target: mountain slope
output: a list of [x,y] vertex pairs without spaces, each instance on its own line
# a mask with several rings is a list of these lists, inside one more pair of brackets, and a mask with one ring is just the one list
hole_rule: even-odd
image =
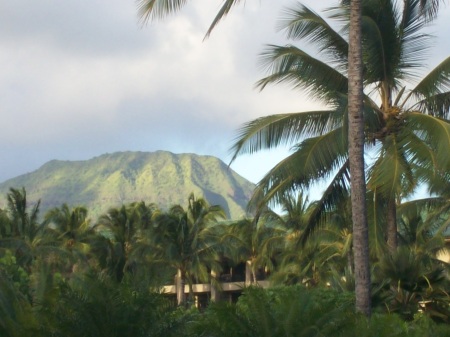
[[61,206],[62,202],[74,206],[81,205],[87,207],[93,217],[105,212],[109,208],[136,201],[152,202],[165,209],[176,203],[184,206],[191,191],[198,197],[202,196],[208,200],[210,204],[220,204],[233,220],[245,215],[245,207],[255,186],[237,174],[219,159],[211,156],[203,156],[192,154],[175,154],[163,151],[151,152],[121,152],[102,155],[86,161],[50,161],[35,171],[6,181],[0,185],[0,207],[4,209],[6,201],[5,196],[10,187],[18,188],[25,187],[29,203],[32,204],[41,198],[41,215],[51,208]]

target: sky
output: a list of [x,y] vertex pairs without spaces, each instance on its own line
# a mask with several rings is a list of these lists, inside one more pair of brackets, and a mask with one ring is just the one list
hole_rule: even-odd
[[[207,0],[191,1],[180,13],[144,25],[138,19],[136,1],[74,0],[0,0],[0,182],[37,169],[49,160],[86,160],[102,154],[120,151],[150,151],[164,150],[176,153],[193,153],[216,156],[228,163],[230,159],[230,148],[242,123],[270,114],[311,110],[321,107],[300,92],[283,85],[271,86],[260,92],[253,85],[265,75],[258,61],[265,44],[285,44],[282,34],[276,31],[275,26],[282,9],[296,2],[285,0],[272,1],[266,0],[241,2],[213,32],[210,39],[202,40],[222,1]],[[255,184],[273,166],[288,154],[288,148],[238,158],[230,167]],[[430,68],[450,54],[450,8],[448,4],[442,8],[440,18],[430,29],[436,35],[434,52],[430,56]],[[303,2],[318,12],[333,2],[305,0]]]

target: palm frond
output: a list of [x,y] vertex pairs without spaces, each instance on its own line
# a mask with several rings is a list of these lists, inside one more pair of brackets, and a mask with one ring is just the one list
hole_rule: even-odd
[[412,107],[424,113],[433,116],[448,120],[450,120],[450,91],[447,92],[436,94],[421,100]]
[[296,89],[302,89],[313,98],[320,100],[327,103],[332,103],[339,99],[343,95],[347,94],[348,79],[333,66],[314,57],[302,50],[292,45],[284,46],[279,46],[269,45],[261,56],[261,63],[270,75],[257,82],[256,86],[262,90],[269,84],[285,83],[291,85]]
[[393,198],[397,197],[406,190],[410,190],[415,186],[412,171],[407,159],[402,149],[403,142],[396,137],[392,136],[386,138],[381,148],[377,159],[368,172],[368,188],[372,190],[376,190],[387,198]]
[[440,5],[441,1],[443,3],[445,2],[442,0],[418,0],[420,4],[420,13],[424,16],[427,21],[430,21],[436,18]]
[[341,124],[341,117],[339,112],[331,110],[332,111],[313,111],[296,113],[272,115],[256,119],[245,124],[239,129],[235,144],[230,148],[233,155],[231,162],[233,162],[238,155],[248,153],[253,153],[261,150],[274,148],[280,145],[296,143],[302,139],[328,132]]
[[249,202],[249,206],[259,208],[271,201],[279,201],[282,195],[290,191],[309,187],[312,182],[325,178],[335,170],[340,168],[346,160],[347,156],[347,139],[343,126],[321,136],[306,139],[295,148],[295,152],[286,158],[269,171],[265,177],[258,183],[251,201]]
[[448,170],[450,167],[450,157],[448,154],[448,150],[450,147],[450,122],[445,120],[428,115],[419,113],[408,113],[406,120],[408,127],[412,130],[422,139],[429,144],[430,147],[435,151],[437,164],[441,169]]
[[398,74],[397,73],[401,50],[401,46],[398,41],[397,16],[396,10],[394,4],[389,0],[380,1],[365,1],[363,5],[362,30],[363,56],[365,68],[364,71],[365,83],[372,83],[382,81],[386,81],[392,85]]
[[300,3],[294,8],[285,9],[284,16],[280,21],[278,25],[278,30],[285,30],[288,39],[304,39],[308,42],[314,42],[319,52],[330,56],[330,61],[338,66],[340,70],[345,70],[347,67],[348,44],[341,34],[336,31],[319,15],[304,5]]
[[178,11],[187,3],[187,0],[137,0],[138,14],[142,22],[145,23],[152,19],[161,18]]
[[242,0],[224,0],[224,3],[215,17],[208,30],[205,36],[205,38],[209,37],[211,35],[212,31],[217,25],[230,11],[230,10]]
[[430,197],[430,198],[417,199],[410,201],[401,203],[397,209],[399,214],[413,215],[419,213],[425,212],[429,212],[436,208],[441,206],[445,201],[443,198]]
[[417,181],[421,181],[423,175],[433,175],[434,170],[438,167],[437,162],[436,154],[434,148],[430,144],[426,142],[412,130],[406,128],[399,134],[405,140],[402,143],[402,149],[406,158],[415,172]]
[[402,54],[402,63],[399,65],[404,69],[423,66],[423,62],[425,58],[430,45],[429,43],[431,36],[423,32],[423,28],[427,25],[428,21],[425,16],[421,8],[420,0],[405,0],[403,8],[402,17],[399,28],[400,38],[400,43],[403,49]]
[[437,94],[450,92],[450,57],[448,57],[444,60],[426,75],[416,86],[412,91],[412,93],[421,99],[425,96],[425,98],[432,97]]
[[341,167],[323,193],[321,198],[312,205],[312,211],[309,216],[304,230],[299,238],[299,244],[304,245],[314,232],[320,225],[324,224],[327,219],[326,218],[330,211],[336,209],[337,205],[341,204],[348,197],[349,189],[349,172],[348,159]]

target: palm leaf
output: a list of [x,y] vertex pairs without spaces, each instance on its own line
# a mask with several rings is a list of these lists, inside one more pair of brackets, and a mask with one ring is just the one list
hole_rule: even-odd
[[267,70],[270,75],[258,81],[256,85],[262,90],[269,84],[285,83],[291,85],[296,89],[302,89],[309,95],[314,98],[328,103],[332,103],[340,99],[342,94],[347,95],[348,79],[333,66],[314,57],[302,50],[292,45],[284,46],[279,46],[269,45],[261,56],[261,63]]
[[326,189],[323,193],[321,198],[312,205],[312,210],[309,216],[304,229],[298,241],[301,245],[305,245],[310,237],[318,227],[326,222],[330,211],[336,209],[337,205],[341,204],[349,195],[349,172],[348,159],[341,167],[331,181]]
[[253,153],[263,149],[270,149],[284,144],[295,143],[304,138],[321,134],[329,131],[337,127],[341,122],[341,115],[335,111],[312,111],[306,112],[274,115],[259,118],[245,124],[240,129],[236,138],[236,142],[231,149],[233,155],[231,162],[240,154]]
[[420,213],[424,211],[429,212],[434,209],[440,206],[446,201],[442,198],[431,197],[433,198],[428,198],[418,199],[403,203],[399,205],[397,209],[400,214],[412,215]]
[[448,120],[450,119],[450,91],[447,92],[436,94],[421,100],[412,107],[416,108],[423,113],[433,116]]
[[187,2],[187,0],[138,0],[137,3],[138,10],[138,14],[142,22],[146,22],[153,19],[158,18],[162,18],[169,14],[175,13],[181,9]]
[[393,198],[398,196],[404,191],[404,187],[408,186],[409,191],[414,185],[414,181],[412,171],[407,159],[402,149],[403,142],[399,138],[389,135],[384,142],[378,154],[378,158],[369,170],[368,177],[368,188],[377,191],[387,198]]
[[208,30],[205,36],[205,38],[209,37],[212,32],[212,31],[217,25],[229,12],[232,8],[234,6],[238,4],[241,0],[224,0],[224,3],[215,17]]
[[307,139],[297,146],[295,152],[276,165],[258,184],[251,200],[248,206],[259,208],[271,201],[279,201],[282,196],[289,191],[306,188],[314,181],[325,178],[336,169],[340,168],[346,160],[347,152],[347,139],[343,126],[321,136]]
[[418,0],[420,4],[420,13],[424,16],[426,20],[430,21],[436,18],[439,8],[441,2],[444,3],[444,1],[440,0]]
[[299,3],[295,8],[289,8],[285,10],[284,17],[279,21],[278,28],[286,31],[287,39],[304,39],[309,42],[314,42],[319,52],[330,56],[330,61],[336,63],[340,70],[345,70],[347,67],[348,45],[347,41],[337,32],[319,15],[304,5]]
[[423,66],[423,61],[425,61],[426,53],[424,53],[428,50],[430,38],[430,34],[423,33],[423,29],[427,23],[427,21],[421,9],[420,0],[405,0],[402,15],[402,19],[399,27],[400,39],[400,43],[403,49],[402,56],[402,60],[400,67],[404,69]]
[[416,86],[412,91],[412,94],[416,96],[419,99],[424,99],[431,98],[438,94],[447,94],[446,98],[448,101],[448,93],[450,90],[450,57],[448,57],[426,75]]
[[448,150],[450,147],[450,123],[445,120],[428,115],[419,113],[409,113],[406,119],[407,127],[412,130],[432,148],[435,153],[436,161],[439,168],[446,170],[448,170],[450,166],[450,157],[448,154]]
[[[399,134],[403,139],[401,149],[411,168],[414,174],[414,178],[417,184],[422,183],[427,183],[430,179],[431,176],[435,175],[438,166],[435,150],[412,130],[405,128]],[[413,193],[413,190],[408,188],[404,191],[406,196],[408,191]]]
[[365,68],[364,76],[366,83],[372,83],[380,81],[386,81],[392,85],[398,74],[397,67],[401,53],[401,46],[398,40],[398,30],[396,26],[396,19],[397,15],[395,5],[389,0],[383,0],[381,1],[367,1],[363,2],[362,32],[363,49],[364,51],[363,56]]

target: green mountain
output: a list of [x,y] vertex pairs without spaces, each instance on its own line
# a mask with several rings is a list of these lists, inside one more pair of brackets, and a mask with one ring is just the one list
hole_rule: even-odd
[[204,197],[211,204],[219,204],[224,208],[230,218],[235,219],[244,216],[247,203],[254,188],[253,184],[237,174],[218,158],[191,154],[175,154],[163,151],[150,153],[140,152],[122,152],[102,155],[85,161],[64,161],[54,160],[47,163],[35,171],[6,181],[0,185],[0,209],[6,206],[6,196],[10,187],[26,189],[28,202],[33,205],[41,198],[41,214],[54,207],[58,207],[65,203],[71,206],[87,206],[93,219],[110,208],[136,201],[152,202],[165,209],[174,204],[186,205],[188,196],[192,192],[198,197]]

